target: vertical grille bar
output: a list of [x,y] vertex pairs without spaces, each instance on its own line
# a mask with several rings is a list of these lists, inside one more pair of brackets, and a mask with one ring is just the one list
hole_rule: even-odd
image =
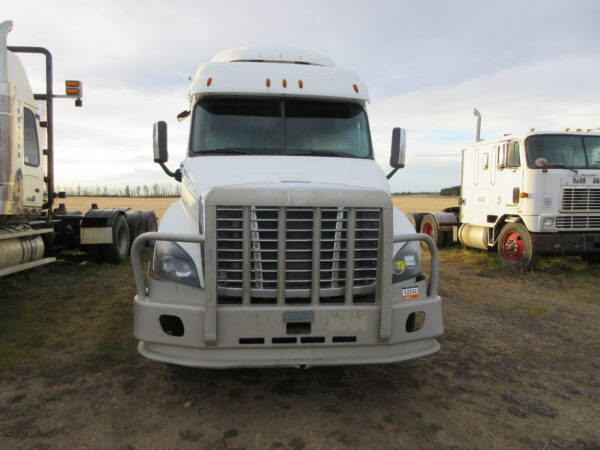
[[217,256],[216,207],[207,205],[205,211],[205,221],[206,225],[205,236],[205,258],[208,263],[205,267],[205,292],[206,296],[205,301],[204,324],[204,340],[206,345],[216,345],[216,314],[217,292]]
[[392,307],[391,296],[393,249],[393,212],[392,208],[383,208],[380,224],[379,258],[378,261],[378,279],[376,295],[381,308],[379,342],[385,342],[389,341],[391,334]]
[[345,286],[345,304],[350,306],[353,302],[354,273],[355,257],[355,245],[356,223],[356,208],[349,208],[348,211],[347,220],[346,263],[346,268],[345,273],[346,277]]
[[321,208],[315,208],[313,214],[313,232],[312,265],[311,290],[311,303],[316,306],[319,303],[320,291],[320,281],[321,259]]
[[242,300],[243,305],[249,305],[251,296],[251,271],[252,267],[251,256],[251,211],[249,206],[243,207],[242,226],[242,291],[243,295]]
[[277,248],[277,304],[282,306],[285,302],[285,290],[286,276],[285,272],[286,268],[286,224],[287,216],[285,207],[279,207],[278,216],[278,220],[277,237],[278,241]]

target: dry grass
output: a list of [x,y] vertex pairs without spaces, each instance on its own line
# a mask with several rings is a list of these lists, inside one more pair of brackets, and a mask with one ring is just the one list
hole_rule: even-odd
[[458,197],[450,197],[431,195],[411,195],[409,196],[393,196],[393,204],[398,208],[405,213],[410,212],[439,212],[446,208],[454,206],[458,206]]

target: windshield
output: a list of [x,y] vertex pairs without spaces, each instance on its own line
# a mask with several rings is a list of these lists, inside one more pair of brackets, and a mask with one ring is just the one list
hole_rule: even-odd
[[248,98],[207,97],[196,102],[190,142],[190,153],[194,155],[203,154],[279,154],[320,156],[334,156],[367,158],[371,156],[370,138],[366,114],[360,105],[350,102],[303,100],[279,100]]
[[571,168],[600,168],[600,137],[596,136],[560,135],[535,135],[528,138],[525,143],[528,165],[531,168],[540,168],[534,164],[537,158],[545,158],[549,167],[555,166]]

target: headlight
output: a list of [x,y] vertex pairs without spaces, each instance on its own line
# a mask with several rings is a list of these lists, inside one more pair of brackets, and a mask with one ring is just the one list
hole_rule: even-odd
[[196,287],[200,287],[198,273],[194,263],[190,256],[176,243],[167,241],[156,241],[152,270],[152,275],[161,280],[166,281],[170,281],[185,284]]
[[554,219],[551,217],[548,217],[544,218],[543,226],[546,227],[552,227],[554,222]]
[[395,254],[393,261],[393,277],[392,282],[397,283],[409,279],[417,277],[421,272],[421,247],[419,241],[412,241],[407,243]]

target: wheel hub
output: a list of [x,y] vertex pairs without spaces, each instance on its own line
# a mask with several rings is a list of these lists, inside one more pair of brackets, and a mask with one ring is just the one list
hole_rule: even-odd
[[523,256],[524,249],[524,245],[521,236],[515,232],[511,232],[506,238],[504,242],[504,253],[508,260],[517,262],[521,260]]

